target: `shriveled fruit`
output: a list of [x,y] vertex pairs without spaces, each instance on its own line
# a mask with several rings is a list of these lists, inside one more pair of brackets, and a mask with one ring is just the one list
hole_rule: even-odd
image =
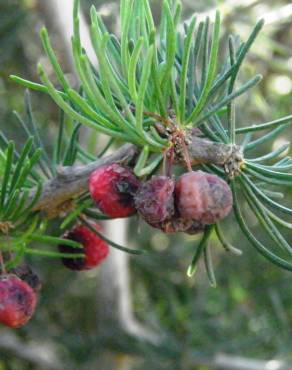
[[171,178],[164,176],[153,176],[148,182],[142,183],[135,197],[135,205],[140,215],[150,224],[154,223],[158,223],[163,221],[171,217],[174,213],[174,182]]
[[136,211],[134,204],[134,196],[140,184],[140,182],[130,169],[119,164],[115,163],[114,164],[106,165],[100,167],[91,173],[89,180],[89,189],[91,196],[96,203],[98,208],[105,214],[114,218],[127,217],[135,213]]
[[[58,247],[60,252],[64,253],[77,254],[84,253],[84,258],[79,257],[73,258],[62,258],[62,261],[65,266],[70,269],[79,271],[92,269],[97,266],[108,256],[109,252],[109,248],[107,243],[99,237],[91,230],[87,227],[83,225],[78,225],[64,234],[63,238],[75,241],[81,244],[83,248],[81,249],[66,245],[59,245]],[[93,226],[98,230],[100,229],[99,225],[95,224]]]
[[37,296],[33,289],[24,281],[20,280],[16,275],[10,274],[5,274],[0,277],[0,322],[5,325],[14,328],[20,327],[27,323],[34,313],[37,301]]
[[231,210],[233,202],[231,190],[227,183],[222,179],[215,175],[203,172],[204,171],[194,171],[183,174],[177,181],[175,188],[175,196],[177,208],[181,217],[185,219],[190,219],[198,221],[203,224],[212,224],[227,216]]

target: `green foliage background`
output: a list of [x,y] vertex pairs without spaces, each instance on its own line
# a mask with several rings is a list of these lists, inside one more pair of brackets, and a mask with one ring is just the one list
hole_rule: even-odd
[[[226,220],[225,230],[233,244],[243,250],[243,257],[229,255],[214,242],[214,261],[218,283],[218,289],[209,288],[203,267],[194,279],[187,278],[185,272],[196,242],[195,237],[173,236],[169,237],[144,225],[140,234],[136,235],[136,223],[134,219],[129,228],[130,244],[156,250],[155,256],[131,258],[132,285],[136,314],[147,325],[167,333],[169,346],[163,351],[140,357],[133,362],[122,356],[120,369],[164,369],[173,370],[182,368],[182,349],[187,348],[199,355],[212,356],[219,352],[260,359],[282,358],[292,365],[291,327],[292,321],[292,300],[291,275],[264,260],[250,246],[246,240],[236,238],[238,233],[237,227]],[[96,333],[96,301],[98,297],[98,270],[83,274],[78,274],[65,270],[57,260],[47,260],[34,257],[30,263],[43,279],[43,288],[36,314],[29,324],[15,333],[25,342],[54,342],[64,363],[73,363],[76,369],[95,369],[97,355],[104,350]],[[37,30],[43,22],[36,0],[8,1],[0,0],[0,114],[1,130],[22,145],[22,136],[12,112],[16,110],[23,113],[23,89],[8,80],[9,74],[13,73],[36,81],[36,63],[42,52]],[[248,76],[260,72],[264,77],[263,82],[248,95],[241,98],[238,116],[241,122],[253,122],[269,120],[291,114],[292,79],[292,17],[284,18],[278,16],[277,21],[266,26],[252,50],[243,71]],[[236,6],[230,6],[228,1],[183,1],[185,17],[194,11],[208,11],[218,4],[223,10],[224,32],[236,31],[244,38],[258,19],[263,13],[276,12],[291,1],[265,1],[237,2]],[[57,109],[46,95],[33,93],[34,112],[46,138],[48,149],[56,128]],[[0,349],[0,370],[33,370],[32,365]],[[98,8],[107,4],[113,12],[106,20],[113,28],[115,24],[117,5],[113,2],[86,0],[82,2],[86,14],[92,1]],[[125,342],[121,346],[113,349],[121,354],[131,351],[131,343]],[[280,138],[285,141],[292,139],[292,128],[287,128]],[[62,58],[62,48],[55,33],[54,40]],[[159,18],[159,1],[153,1],[153,5]],[[291,234],[286,233],[287,240],[292,242]],[[291,190],[286,199],[292,200]]]

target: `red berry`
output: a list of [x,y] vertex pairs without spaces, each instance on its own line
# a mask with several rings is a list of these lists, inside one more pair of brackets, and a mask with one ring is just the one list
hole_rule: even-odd
[[89,190],[92,197],[101,211],[108,216],[113,217],[126,217],[130,216],[136,212],[134,204],[134,196],[140,184],[140,182],[130,169],[122,166],[114,162],[113,164],[101,166],[90,175],[89,182]]
[[[67,245],[59,245],[58,247],[60,252],[64,253],[77,254],[84,253],[86,257],[82,258],[79,257],[75,258],[62,258],[63,264],[70,269],[79,271],[92,269],[97,266],[107,257],[109,253],[109,249],[108,244],[87,227],[82,225],[79,225],[64,234],[63,238],[75,241],[79,243],[83,246],[83,250],[79,248],[75,248]],[[99,225],[95,224],[92,226],[97,229],[100,229]]]
[[174,199],[173,195],[174,189],[174,182],[171,178],[164,176],[153,176],[148,182],[142,183],[135,197],[135,205],[138,211],[143,218],[150,224],[154,223],[158,223],[163,221],[172,216],[174,212]]
[[139,186],[140,182],[129,168],[124,167],[116,163],[113,164],[101,166],[92,173],[89,180],[89,190],[93,199],[97,204],[98,208],[105,214],[111,217],[127,217],[135,213],[136,211],[134,204],[134,196]]
[[217,176],[212,174],[206,173],[202,171],[192,171],[194,172],[185,173],[177,180],[175,188],[176,205],[181,217],[198,221],[204,224],[212,224],[227,216],[231,210],[233,202],[231,190],[226,182]]
[[10,327],[15,328],[20,327],[27,323],[33,314],[36,306],[37,298],[36,294],[32,288],[25,282],[20,279],[16,276],[12,274],[5,274],[0,277],[0,322]]

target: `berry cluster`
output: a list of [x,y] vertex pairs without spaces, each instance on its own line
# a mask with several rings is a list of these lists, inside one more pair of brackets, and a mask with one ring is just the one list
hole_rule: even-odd
[[[227,216],[232,206],[232,194],[227,183],[217,176],[201,171],[191,171],[182,175],[176,180],[167,176],[155,175],[147,181],[140,181],[129,168],[114,163],[100,167],[91,174],[89,181],[89,191],[97,206],[103,213],[112,218],[127,217],[137,212],[148,224],[166,233],[183,232],[190,234],[195,234],[203,231],[206,225],[212,224]],[[27,265],[22,265],[8,273],[3,272],[0,278],[0,322],[12,328],[16,328],[26,324],[33,314],[36,306],[40,282],[37,275],[33,273]],[[88,270],[97,266],[105,260],[109,252],[108,244],[98,236],[101,227],[95,223],[88,226],[77,225],[63,234],[63,239],[79,243],[82,249],[71,246],[65,243],[58,246],[59,250],[63,255],[62,262],[69,269],[79,271]],[[80,253],[84,253],[84,257],[80,257]]]
[[227,216],[231,209],[233,201],[231,191],[227,183],[218,176],[200,171],[191,171],[180,176],[176,181],[172,177],[162,176],[154,176],[146,182],[139,181],[130,169],[116,163],[109,165],[105,165],[99,168],[92,173],[89,180],[89,189],[92,197],[101,211],[111,217],[127,217],[138,211],[139,215],[150,225],[161,230],[166,233],[183,232],[194,234],[204,230],[205,225],[213,224]]

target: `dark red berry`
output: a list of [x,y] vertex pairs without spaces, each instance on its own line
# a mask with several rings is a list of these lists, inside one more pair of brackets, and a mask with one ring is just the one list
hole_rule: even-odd
[[231,189],[226,182],[217,176],[212,174],[206,173],[202,171],[193,171],[184,174],[176,181],[175,192],[176,205],[181,217],[198,221],[203,224],[212,224],[227,216],[231,210],[233,202]]
[[[85,257],[83,258],[78,257],[74,258],[62,258],[62,261],[65,266],[70,269],[79,271],[92,269],[97,266],[107,257],[109,253],[109,249],[108,244],[87,227],[83,225],[78,225],[71,230],[67,232],[63,235],[63,238],[75,241],[79,243],[83,246],[83,249],[77,248],[72,247],[67,245],[59,245],[58,247],[60,252],[64,253],[77,254],[84,253]],[[96,223],[92,226],[99,230],[100,228]]]
[[127,217],[135,213],[136,211],[134,204],[134,196],[139,186],[140,182],[129,168],[124,167],[116,163],[113,164],[101,166],[92,173],[89,180],[89,190],[92,197],[101,211],[108,216],[116,218],[121,217]]
[[20,280],[16,275],[10,274],[5,274],[0,277],[0,322],[5,325],[14,328],[20,327],[27,323],[33,314],[36,306],[37,300],[37,296],[33,289],[24,281]]
[[150,224],[154,223],[158,223],[163,221],[169,218],[173,215],[174,211],[174,198],[173,194],[174,190],[174,182],[171,178],[164,176],[153,176],[148,182],[142,183],[137,192],[135,198],[135,205],[140,215]]

